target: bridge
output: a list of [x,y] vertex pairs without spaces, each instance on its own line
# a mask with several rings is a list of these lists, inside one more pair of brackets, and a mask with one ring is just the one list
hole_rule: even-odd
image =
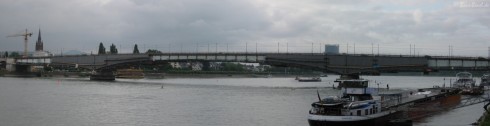
[[350,72],[387,72],[416,71],[431,72],[441,70],[490,71],[490,59],[474,57],[449,57],[427,56],[388,55],[349,54],[326,55],[322,53],[159,53],[157,54],[113,54],[91,55],[54,56],[48,57],[38,57],[16,58],[12,62],[8,62],[6,66],[35,66],[56,65],[86,68],[87,69],[99,69],[116,65],[133,63],[150,62],[158,63],[167,62],[241,62],[266,64],[274,66],[297,67],[337,73]]

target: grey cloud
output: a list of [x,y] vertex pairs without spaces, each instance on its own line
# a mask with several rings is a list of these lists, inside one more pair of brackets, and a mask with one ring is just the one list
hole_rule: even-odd
[[[146,48],[157,48],[161,50],[169,50],[168,44],[173,51],[180,50],[174,47],[187,46],[182,50],[193,51],[198,44],[202,47],[198,50],[207,50],[207,44],[212,45],[218,43],[222,52],[225,44],[230,46],[230,50],[244,50],[245,43],[253,44],[263,47],[261,51],[272,51],[277,50],[277,41],[282,47],[287,43],[292,46],[290,50],[308,52],[311,48],[311,43],[322,43],[341,44],[341,49],[345,51],[343,45],[356,43],[359,48],[358,52],[371,52],[371,43],[380,44],[384,47],[385,53],[396,54],[407,54],[399,49],[408,50],[408,45],[415,44],[427,49],[426,53],[441,55],[445,54],[445,50],[437,48],[454,45],[461,50],[459,55],[482,56],[487,55],[484,47],[489,46],[489,19],[489,8],[459,8],[452,5],[451,1],[433,1],[419,0],[407,2],[393,1],[336,1],[314,0],[301,1],[287,0],[193,0],[110,0],[96,1],[78,0],[66,1],[62,0],[54,1],[7,0],[0,2],[0,16],[7,17],[0,20],[0,34],[4,36],[27,28],[37,33],[38,26],[42,27],[46,49],[56,52],[62,48],[66,50],[75,49],[86,51],[96,50],[98,43],[103,42],[107,45],[113,43],[122,47],[121,51],[129,51],[133,44],[145,45]],[[0,51],[7,50],[22,50],[22,39],[0,37]],[[483,48],[475,51],[462,51],[468,48]],[[426,5],[445,5],[431,8],[422,7]],[[31,38],[30,45],[33,45],[36,35]],[[404,8],[396,10],[398,6]]]

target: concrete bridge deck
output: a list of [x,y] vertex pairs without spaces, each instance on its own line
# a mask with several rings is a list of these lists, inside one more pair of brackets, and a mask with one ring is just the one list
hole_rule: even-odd
[[249,62],[267,64],[275,66],[297,67],[336,72],[351,72],[374,71],[388,72],[392,71],[396,72],[401,71],[423,71],[444,70],[490,70],[490,59],[478,57],[448,57],[426,56],[387,55],[374,55],[358,54],[354,55],[348,54],[330,55],[326,55],[319,53],[161,53],[157,54],[115,54],[93,55],[54,56],[52,57],[39,57],[17,58],[14,64],[19,65],[44,65],[48,64],[55,65],[74,65],[81,67],[92,69],[98,69],[107,66],[119,64],[139,62],[185,62],[189,61],[204,62]]

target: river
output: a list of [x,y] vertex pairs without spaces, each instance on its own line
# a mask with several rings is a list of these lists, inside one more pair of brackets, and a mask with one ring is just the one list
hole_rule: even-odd
[[[63,126],[67,125],[108,126],[148,125],[186,126],[308,126],[307,115],[311,103],[317,101],[316,90],[320,92],[321,96],[336,95],[338,91],[331,89],[334,79],[339,77],[332,75],[328,77],[322,77],[323,82],[298,82],[293,78],[180,78],[158,79],[118,79],[114,82],[106,82],[90,81],[86,78],[22,78],[0,77],[0,125],[13,126]],[[476,121],[483,112],[483,103],[471,106],[447,111],[428,117],[413,125],[419,126],[434,125],[457,126],[468,125]],[[388,83],[391,89],[411,89],[431,87],[435,85],[443,86],[443,77],[411,76],[362,76],[364,78],[381,83],[380,87],[384,88]]]

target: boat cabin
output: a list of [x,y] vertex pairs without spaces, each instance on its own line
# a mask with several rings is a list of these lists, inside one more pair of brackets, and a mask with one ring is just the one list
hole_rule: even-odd
[[377,90],[373,88],[368,88],[368,80],[362,79],[358,76],[352,75],[346,75],[347,79],[342,77],[334,82],[339,82],[339,87],[341,87],[340,98],[334,97],[330,97],[314,103],[312,105],[312,110],[310,110],[310,114],[322,115],[337,116],[363,116],[375,114],[381,112],[381,105],[379,101],[374,99],[372,95],[377,95]]
[[485,74],[481,77],[480,86],[490,86],[490,74]]
[[459,72],[461,73],[457,73],[456,76],[458,78],[453,84],[452,83],[453,87],[460,88],[471,88],[475,87],[475,85],[476,81],[473,78],[471,73],[467,72]]

